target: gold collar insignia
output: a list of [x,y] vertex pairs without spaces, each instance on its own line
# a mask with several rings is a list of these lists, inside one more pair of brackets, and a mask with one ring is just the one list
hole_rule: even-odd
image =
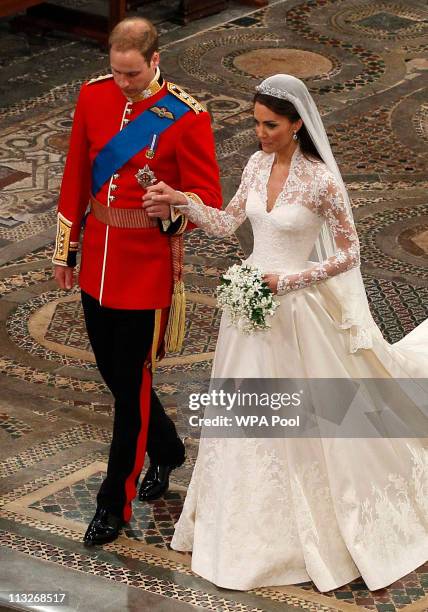
[[158,67],[154,78],[148,86],[148,87],[138,94],[128,97],[128,101],[135,103],[148,98],[154,95],[160,91],[164,83],[162,76]]

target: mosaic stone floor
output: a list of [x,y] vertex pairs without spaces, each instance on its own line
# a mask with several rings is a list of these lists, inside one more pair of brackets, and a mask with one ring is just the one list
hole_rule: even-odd
[[[15,586],[25,567],[27,589],[64,583],[72,595],[69,609],[115,610],[282,610],[416,612],[428,611],[428,564],[386,588],[371,593],[360,579],[332,592],[320,594],[312,583],[240,593],[217,588],[191,573],[189,557],[169,549],[174,523],[181,508],[197,452],[199,432],[189,428],[183,408],[189,393],[200,388],[209,375],[219,321],[214,292],[220,272],[251,250],[252,236],[245,224],[232,239],[210,239],[197,229],[186,238],[185,280],[189,295],[186,342],[182,352],[165,358],[156,374],[157,388],[167,410],[186,439],[187,461],[173,473],[171,489],[164,499],[151,504],[135,504],[135,518],[117,541],[95,552],[84,548],[80,541],[93,509],[96,492],[106,467],[113,406],[95,366],[84,329],[77,292],[62,294],[52,280],[50,259],[54,234],[54,209],[64,161],[73,105],[81,81],[108,68],[106,54],[91,43],[51,33],[42,38],[35,32],[14,32],[9,20],[0,20],[0,94],[5,105],[0,110],[0,475],[0,538],[3,581],[0,589]],[[372,312],[388,342],[396,342],[428,316],[428,201],[427,197],[428,103],[428,9],[423,0],[271,0],[268,7],[255,10],[233,1],[225,12],[178,29],[171,15],[177,3],[161,0],[147,6],[162,34],[162,63],[165,74],[193,92],[208,107],[213,119],[225,201],[234,193],[245,161],[256,146],[252,125],[251,102],[254,85],[266,74],[282,71],[304,78],[317,101],[351,196],[362,249],[363,274]],[[74,6],[102,5],[98,0],[62,0]]]

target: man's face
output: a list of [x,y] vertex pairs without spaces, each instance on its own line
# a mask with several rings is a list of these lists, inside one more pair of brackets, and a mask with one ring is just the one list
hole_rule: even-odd
[[133,49],[126,51],[119,51],[112,48],[110,51],[110,62],[114,80],[125,96],[132,96],[137,94],[148,87],[148,86],[153,79],[159,62],[159,53],[154,53],[149,65],[139,51]]

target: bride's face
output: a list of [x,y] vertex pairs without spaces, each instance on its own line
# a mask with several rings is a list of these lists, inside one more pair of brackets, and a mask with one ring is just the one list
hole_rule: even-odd
[[298,130],[301,126],[301,122],[291,122],[287,117],[277,114],[258,102],[256,102],[254,108],[254,114],[256,135],[263,149],[267,153],[275,153],[279,151],[287,149],[293,142],[293,132]]

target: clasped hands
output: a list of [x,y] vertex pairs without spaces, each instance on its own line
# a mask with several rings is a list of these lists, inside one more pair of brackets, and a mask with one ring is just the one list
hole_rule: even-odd
[[[175,190],[162,181],[148,187],[146,193],[143,197],[143,206],[149,217],[156,217],[165,220],[170,218],[170,207],[176,205],[187,205],[187,199],[182,193]],[[275,295],[276,295],[279,276],[272,274],[265,274],[263,279]]]
[[153,185],[148,187],[146,193],[143,197],[143,207],[146,211],[149,217],[156,217],[165,220],[170,218],[170,207],[176,205],[187,204],[186,197],[181,193],[175,190],[162,181],[161,181]]

